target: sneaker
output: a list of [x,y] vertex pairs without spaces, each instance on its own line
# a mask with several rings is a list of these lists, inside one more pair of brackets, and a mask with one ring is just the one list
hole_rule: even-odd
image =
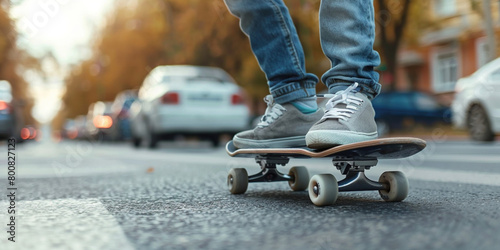
[[321,109],[309,114],[304,114],[291,104],[289,103],[281,105],[274,102],[272,96],[268,95],[264,100],[268,106],[265,113],[255,129],[241,132],[235,135],[233,139],[234,146],[238,148],[277,148],[306,147],[305,136],[312,125],[318,121],[322,117],[324,113]]
[[333,95],[331,99],[327,102],[324,116],[315,124],[310,129],[306,136],[307,147],[317,149],[322,149],[336,146],[375,139],[378,137],[377,128],[374,117],[375,112],[371,103],[367,96],[355,90],[359,83],[355,83],[343,91],[340,91]]

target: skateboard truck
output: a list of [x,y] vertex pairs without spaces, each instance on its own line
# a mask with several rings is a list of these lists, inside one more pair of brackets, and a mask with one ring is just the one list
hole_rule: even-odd
[[[379,162],[376,158],[343,158],[341,157],[332,159],[333,165],[346,177],[338,182],[339,192],[349,191],[372,190],[387,190],[388,186],[385,184],[371,180],[365,175],[364,171],[369,169],[374,166]],[[289,162],[289,158],[277,156],[256,156],[255,160],[261,167],[261,171],[258,173],[248,177],[248,182],[262,182],[285,181],[294,181],[294,177],[280,172],[277,169],[277,165],[285,166]]]
[[289,162],[289,158],[285,157],[279,157],[259,156],[255,156],[256,163],[257,163],[261,166],[261,170],[259,173],[249,176],[248,179],[249,182],[261,182],[284,181],[293,181],[294,179],[293,177],[282,173],[277,170],[276,166],[279,165],[285,166]]
[[349,159],[343,158],[339,158],[335,157],[337,158],[333,158],[332,162],[335,167],[339,170],[340,170],[343,175],[345,175],[352,171],[361,171],[368,170],[372,167],[376,165],[377,165],[378,161],[376,158],[360,159],[355,159],[353,158]]
[[337,158],[337,157],[332,160],[334,166],[339,170],[340,170],[342,175],[346,175],[344,179],[338,182],[338,187],[340,192],[349,191],[372,190],[386,190],[389,188],[387,184],[378,182],[371,180],[365,175],[364,171],[368,170],[372,167],[377,165],[378,161],[376,158],[357,159],[351,158],[353,159]]

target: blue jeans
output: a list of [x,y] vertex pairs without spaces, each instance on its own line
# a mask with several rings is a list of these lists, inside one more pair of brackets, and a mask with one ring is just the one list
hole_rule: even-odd
[[[240,19],[240,26],[243,32],[249,37],[252,50],[267,78],[271,93],[277,103],[285,103],[301,98],[315,95],[315,86],[319,80],[315,75],[306,72],[304,52],[289,12],[282,0],[224,0],[231,13]],[[374,9],[372,0],[322,0],[319,19],[320,25],[320,38],[323,51],[331,62],[331,67],[322,77],[322,82],[326,84],[331,94],[346,88],[356,81],[360,84],[359,90],[372,99],[380,92],[379,74],[373,69],[380,64],[379,54],[373,50],[373,46],[375,34]]]

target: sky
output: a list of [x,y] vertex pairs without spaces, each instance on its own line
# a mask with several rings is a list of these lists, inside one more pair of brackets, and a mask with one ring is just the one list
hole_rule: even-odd
[[38,75],[31,72],[25,72],[25,77],[31,85],[31,92],[35,100],[35,106],[33,110],[33,115],[40,123],[47,123],[54,117],[61,105],[61,97],[64,91],[63,78],[70,66],[90,56],[90,48],[94,33],[103,27],[107,15],[111,10],[114,0],[12,0],[10,15],[16,21],[16,25],[19,36],[18,45],[36,57],[40,57],[48,52],[52,53],[62,67],[60,71],[56,71],[53,64],[42,65],[44,69],[49,70],[50,78],[44,81]]

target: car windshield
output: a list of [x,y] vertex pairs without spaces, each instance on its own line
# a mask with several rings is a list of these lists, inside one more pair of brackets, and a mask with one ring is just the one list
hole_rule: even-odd
[[97,115],[108,114],[112,112],[112,103],[108,103],[108,102],[105,103],[101,102],[97,102],[94,106],[94,115]]
[[9,92],[5,91],[1,91],[0,89],[0,100],[2,101],[11,102],[12,100],[12,96]]
[[416,101],[416,105],[422,110],[434,110],[440,108],[440,105],[430,97],[423,95],[417,95]]
[[188,83],[191,82],[217,82],[222,83],[226,81],[223,79],[212,76],[164,76],[162,80],[163,83],[176,82],[184,82]]
[[211,76],[197,76],[195,77],[188,77],[187,76],[186,81],[191,82],[219,82],[221,83],[225,81],[222,79]]
[[490,62],[483,66],[471,75],[474,77],[477,77],[483,74],[486,74],[491,71],[500,68],[500,58]]
[[132,104],[135,100],[136,99],[128,99],[124,101],[123,107],[126,109],[130,109],[130,108]]
[[[395,109],[402,110],[409,110],[413,109],[413,105],[411,99],[410,97],[409,99],[409,95],[402,93],[390,93],[392,94],[384,95],[380,95],[383,97],[377,102],[381,102],[382,105],[386,107],[394,107]],[[376,97],[375,100],[377,99]]]
[[232,78],[224,71],[208,67],[190,67],[180,66],[178,67],[174,66],[166,68],[164,72],[163,70],[161,81],[162,83],[177,82],[217,82],[221,83],[228,82],[233,82]]

